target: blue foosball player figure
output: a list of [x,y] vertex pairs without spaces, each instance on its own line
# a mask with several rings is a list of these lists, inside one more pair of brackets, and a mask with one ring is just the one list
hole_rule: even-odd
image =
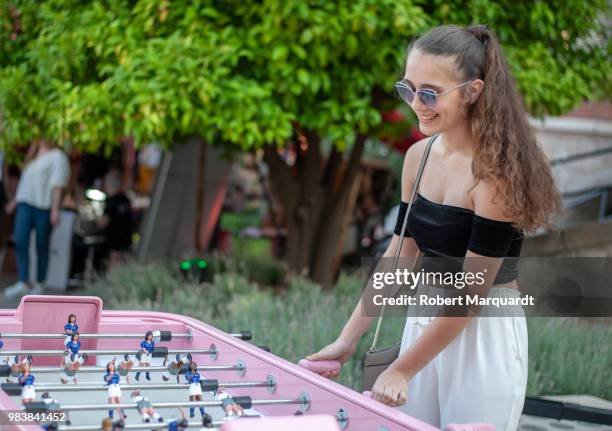
[[[108,387],[107,391],[107,395],[109,404],[120,404],[122,395],[120,385],[119,387],[120,379],[120,375],[116,372],[115,365],[115,361],[113,360],[107,364],[106,368],[106,372],[103,377]],[[119,409],[120,414],[122,421],[127,417],[123,409]],[[109,418],[113,418],[114,409],[108,409]]]
[[[154,350],[154,346],[153,335],[152,331],[147,331],[145,335],[144,340],[140,343],[139,360],[139,367],[146,367],[150,366],[152,354]],[[141,373],[137,372],[134,378],[138,381]],[[151,380],[149,372],[146,372],[145,375],[147,380]]]
[[[189,386],[189,401],[202,401],[202,391],[200,383],[201,377],[197,370],[197,365],[194,361],[190,362],[188,370],[185,374],[185,378]],[[191,418],[195,417],[195,408],[190,406],[190,416]],[[203,418],[206,413],[204,407],[199,407],[199,410]]]
[[22,400],[22,404],[24,404],[35,401],[36,397],[34,386],[35,377],[30,372],[30,363],[25,363],[21,365],[21,373],[18,378],[18,381],[22,388],[21,396]]
[[68,380],[72,379],[76,385],[77,381],[76,375],[80,367],[87,359],[87,354],[80,354],[79,351],[81,344],[79,340],[79,333],[76,332],[71,335],[71,340],[65,345],[66,349],[62,364],[64,370],[60,377],[61,382],[64,384],[68,383]]
[[64,343],[65,345],[69,343],[71,341],[72,337],[73,334],[78,332],[78,326],[76,323],[76,315],[71,313],[68,317],[68,319],[67,323],[64,327],[64,336],[65,334]]

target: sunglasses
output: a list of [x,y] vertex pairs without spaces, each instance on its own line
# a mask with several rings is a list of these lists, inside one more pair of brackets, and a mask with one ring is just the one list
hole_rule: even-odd
[[403,100],[410,105],[414,102],[415,96],[417,94],[419,99],[426,107],[434,107],[437,103],[438,97],[472,82],[474,81],[472,80],[463,83],[440,93],[432,89],[425,89],[413,90],[408,84],[403,81],[400,81],[395,84],[396,89]]

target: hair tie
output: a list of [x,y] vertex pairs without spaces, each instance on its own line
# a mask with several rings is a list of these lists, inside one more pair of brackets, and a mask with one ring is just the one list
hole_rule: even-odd
[[477,25],[466,28],[466,30],[478,39],[486,48],[490,37],[489,28],[485,25]]

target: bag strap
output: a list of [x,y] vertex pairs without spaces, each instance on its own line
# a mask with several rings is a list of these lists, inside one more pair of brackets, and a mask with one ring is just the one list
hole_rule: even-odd
[[[393,265],[393,271],[397,268],[399,261],[402,246],[407,225],[407,220],[415,198],[420,182],[422,175],[431,147],[433,143],[439,135],[437,134],[430,138],[427,144],[419,166],[408,204],[407,210],[404,217],[397,247],[396,248]],[[386,306],[386,302],[384,302],[381,308],[381,313],[378,319],[376,328],[370,351],[375,350],[378,339],[383,318]]]

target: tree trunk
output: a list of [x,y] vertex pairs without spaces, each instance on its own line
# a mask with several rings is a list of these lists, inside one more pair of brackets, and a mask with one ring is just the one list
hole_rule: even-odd
[[279,200],[285,209],[287,222],[287,263],[292,270],[310,277],[325,286],[331,285],[335,279],[343,243],[341,239],[347,224],[346,214],[351,212],[354,204],[350,199],[351,190],[358,173],[366,136],[358,136],[349,157],[348,161],[344,161],[341,153],[333,149],[325,164],[320,153],[320,139],[314,132],[298,130],[296,142],[297,156],[294,166],[287,165],[273,146],[264,146],[264,159],[270,169],[270,183],[271,191]]
[[349,159],[343,168],[340,177],[336,179],[336,188],[327,192],[326,204],[321,219],[311,266],[312,278],[327,288],[335,281],[337,274],[344,243],[345,234],[350,220],[350,215],[354,209],[355,199],[351,199],[352,193],[356,188],[356,183],[360,181],[358,174],[365,141],[365,135],[359,135],[350,154]]

